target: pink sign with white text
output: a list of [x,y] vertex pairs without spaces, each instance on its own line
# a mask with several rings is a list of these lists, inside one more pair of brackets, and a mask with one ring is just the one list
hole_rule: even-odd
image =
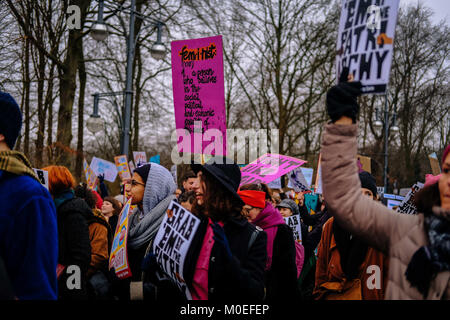
[[226,155],[226,120],[224,86],[223,55],[222,35],[213,37],[175,41],[171,42],[172,79],[178,151],[185,153],[215,155]]
[[275,154],[265,154],[241,169],[241,185],[252,183],[263,183],[267,184],[276,179],[286,174],[307,162],[303,160],[287,156]]

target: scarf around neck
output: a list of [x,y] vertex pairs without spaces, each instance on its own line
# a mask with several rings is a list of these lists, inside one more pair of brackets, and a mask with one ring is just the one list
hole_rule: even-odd
[[27,175],[31,177],[40,182],[38,178],[32,168],[31,164],[24,154],[20,152],[10,150],[12,151],[0,151],[0,170],[1,170],[17,175],[21,176],[23,175]]
[[252,222],[255,225],[261,228],[266,232],[267,236],[267,258],[265,271],[271,268],[273,252],[273,243],[278,229],[277,226],[285,223],[285,222],[279,211],[273,207],[271,203],[267,202],[265,207]]
[[428,292],[431,281],[436,277],[437,273],[450,270],[450,210],[446,210],[436,206],[432,207],[432,214],[425,215],[424,220],[424,225],[429,241],[429,245],[420,247],[413,255],[405,273],[407,280],[422,293],[425,298],[428,294]]

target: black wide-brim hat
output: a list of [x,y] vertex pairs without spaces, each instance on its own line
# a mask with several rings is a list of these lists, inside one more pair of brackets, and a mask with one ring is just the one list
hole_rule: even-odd
[[243,205],[246,205],[237,193],[241,180],[241,172],[239,166],[232,161],[232,160],[222,156],[218,156],[212,158],[206,163],[204,165],[193,162],[192,161],[191,168],[196,175],[200,171],[206,171],[212,175],[217,182],[227,190],[231,194]]

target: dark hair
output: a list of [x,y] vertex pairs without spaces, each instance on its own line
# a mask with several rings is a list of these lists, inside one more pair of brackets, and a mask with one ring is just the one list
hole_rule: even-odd
[[196,200],[192,208],[192,212],[197,215],[206,215],[214,221],[228,222],[232,218],[241,219],[245,219],[241,214],[242,206],[242,202],[240,201],[227,190],[221,186],[215,178],[206,170],[202,170],[201,181],[205,183],[205,188],[203,196],[203,204],[200,206]]
[[418,213],[422,213],[426,215],[432,214],[432,206],[441,206],[440,194],[439,189],[438,182],[424,187],[415,194],[414,197],[413,202],[417,209]]
[[182,179],[182,182],[184,182],[188,180],[190,178],[196,178],[197,176],[194,172],[190,170],[191,171],[189,171],[186,173],[184,175]]
[[267,201],[273,201],[272,197],[273,193],[273,192],[267,184],[261,183],[257,183],[259,184],[246,184],[240,187],[240,190],[253,190],[266,192],[264,193],[266,194],[265,199]]
[[76,197],[81,198],[86,202],[91,209],[94,209],[96,205],[97,200],[96,197],[92,191],[88,188],[86,183],[83,183],[75,187],[74,192]]
[[178,203],[186,202],[190,202],[188,203],[193,204],[195,200],[195,191],[188,191],[190,192],[185,192],[181,194],[180,195],[178,198]]
[[121,210],[120,202],[116,199],[114,197],[108,196],[104,198],[103,201],[104,202],[106,201],[111,203],[114,209],[113,215],[117,215],[118,216],[120,214]]

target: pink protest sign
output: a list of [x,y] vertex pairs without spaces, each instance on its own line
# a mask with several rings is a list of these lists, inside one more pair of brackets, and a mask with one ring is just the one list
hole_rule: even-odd
[[276,179],[286,174],[307,162],[303,160],[287,156],[275,154],[265,154],[241,169],[241,185],[252,183],[263,183],[267,184]]
[[226,122],[224,88],[223,55],[222,36],[215,36],[206,38],[174,41],[171,44],[172,79],[178,150],[179,152],[197,154],[226,155]]

